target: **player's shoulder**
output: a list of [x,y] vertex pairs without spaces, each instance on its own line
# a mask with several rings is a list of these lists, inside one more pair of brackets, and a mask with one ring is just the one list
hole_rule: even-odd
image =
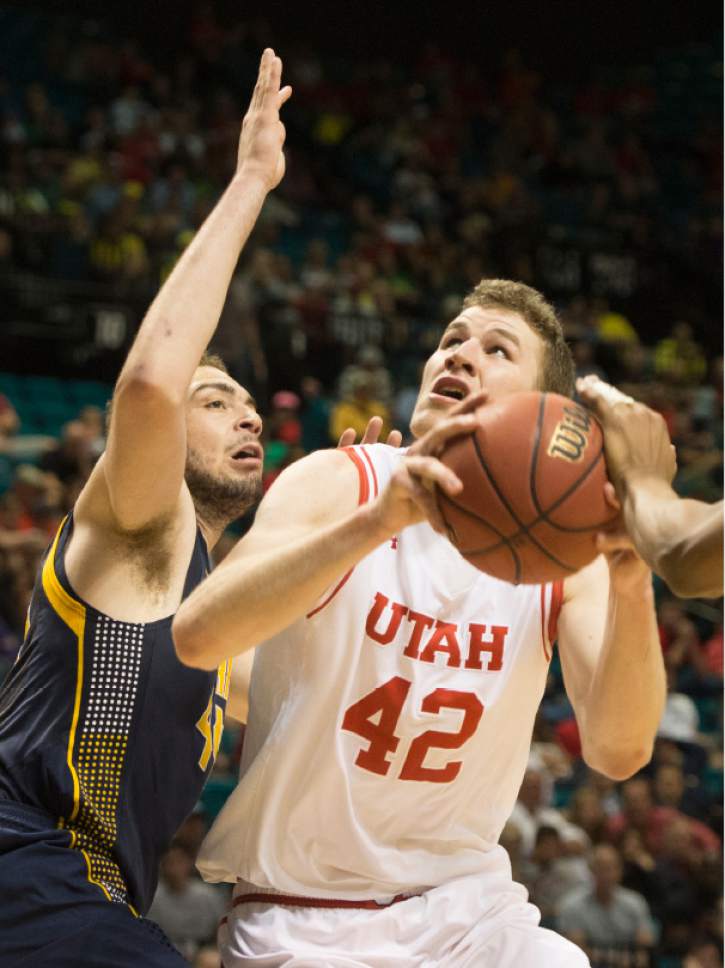
[[407,448],[398,448],[382,443],[362,444],[343,449],[357,469],[361,485],[366,480],[371,493],[376,496],[389,479],[407,452]]

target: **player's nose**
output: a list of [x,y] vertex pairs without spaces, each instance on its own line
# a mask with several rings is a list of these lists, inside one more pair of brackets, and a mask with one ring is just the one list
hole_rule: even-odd
[[480,363],[481,349],[480,344],[477,339],[470,338],[456,345],[446,360],[445,366],[448,371],[454,371],[457,369],[463,369],[468,375],[472,377],[476,376]]
[[245,430],[257,436],[261,434],[263,424],[260,416],[253,408],[246,408],[239,418],[236,425],[237,427]]

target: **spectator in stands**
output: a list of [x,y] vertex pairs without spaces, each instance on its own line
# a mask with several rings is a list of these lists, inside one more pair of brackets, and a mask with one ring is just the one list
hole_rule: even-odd
[[226,895],[200,880],[194,873],[194,861],[188,851],[178,843],[171,846],[161,860],[159,885],[148,915],[150,919],[158,923],[171,941],[187,959],[193,957],[199,947],[215,938],[218,922],[226,905]]
[[542,824],[537,830],[534,849],[530,861],[525,864],[522,871],[523,881],[529,890],[531,901],[540,909],[544,926],[555,927],[555,918],[563,898],[576,888],[587,888],[591,885],[592,877],[586,861],[583,857],[567,857],[559,829]]
[[354,429],[358,439],[362,437],[369,421],[374,416],[383,417],[383,426],[381,438],[385,439],[391,428],[388,408],[382,402],[373,397],[371,378],[367,373],[359,371],[349,379],[347,392],[332,408],[330,420],[330,435],[333,440],[338,440],[343,431],[349,427]]
[[623,863],[623,885],[650,900],[654,889],[654,885],[656,864],[654,858],[644,845],[640,832],[633,828],[626,828],[620,842],[620,852]]
[[621,886],[622,864],[618,851],[610,845],[602,844],[593,848],[591,856],[591,869],[594,883],[592,888],[576,890],[562,901],[560,911],[556,920],[558,930],[587,951],[592,958],[592,949],[614,949],[651,948],[655,941],[655,930],[647,902],[641,895]]
[[552,827],[558,831],[563,840],[576,837],[580,831],[567,821],[563,814],[551,806],[552,781],[539,759],[532,756],[522,782],[517,801],[508,821],[518,827],[522,836],[522,855],[527,858],[531,857],[535,847],[537,830],[542,825]]
[[653,792],[656,803],[662,806],[667,806],[685,815],[703,821],[707,818],[707,802],[699,787],[697,777],[685,777],[681,766],[673,764],[661,764],[655,769],[653,784]]
[[703,866],[704,856],[702,851],[693,848],[689,825],[685,818],[674,818],[665,828],[662,841],[662,848],[655,867],[650,898],[653,912],[663,927],[663,943],[666,949],[680,948],[683,936],[687,938],[687,926],[695,921],[707,902],[706,893],[700,885],[700,873]]
[[670,382],[686,385],[692,385],[700,381],[705,375],[707,366],[702,347],[694,340],[692,326],[686,322],[679,322],[674,325],[669,336],[661,340],[655,347],[654,356],[655,372],[661,377]]
[[599,792],[591,785],[585,784],[576,789],[569,806],[568,817],[571,823],[586,833],[592,844],[597,844],[606,839],[607,819]]
[[388,406],[392,398],[392,385],[391,374],[384,364],[385,356],[379,346],[368,344],[361,347],[357,353],[355,363],[344,368],[340,376],[339,385],[339,392],[341,397],[352,395],[354,382],[362,375],[366,377],[371,395],[382,403]]
[[324,389],[320,380],[311,376],[307,376],[302,380],[301,389],[303,401],[303,408],[301,416],[302,432],[302,443],[304,450],[308,453],[329,446],[331,441],[329,429],[330,425],[330,403],[324,393]]
[[697,820],[685,816],[670,806],[658,806],[653,802],[650,783],[645,777],[636,777],[624,783],[622,790],[623,806],[622,812],[611,819],[608,826],[609,833],[614,842],[619,842],[627,828],[632,827],[640,833],[644,844],[657,859],[662,851],[665,828],[675,820],[682,819],[688,828],[692,848],[699,851],[717,853],[720,847],[720,840],[711,830]]
[[302,434],[302,426],[298,414],[301,400],[293,391],[281,390],[273,395],[271,402],[271,412],[265,427],[266,432],[270,440],[278,440],[291,447],[299,445]]
[[78,478],[87,479],[98,455],[94,450],[93,444],[98,432],[98,420],[94,421],[93,429],[89,430],[88,420],[76,419],[65,424],[62,430],[61,438],[57,446],[50,450],[41,458],[39,465],[42,469],[55,475],[63,484]]

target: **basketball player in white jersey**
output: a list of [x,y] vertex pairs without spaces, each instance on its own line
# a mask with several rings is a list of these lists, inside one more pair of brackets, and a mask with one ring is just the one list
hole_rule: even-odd
[[206,839],[199,862],[206,879],[236,883],[230,912],[219,930],[224,966],[308,966],[549,968],[587,965],[586,955],[562,937],[538,926],[539,914],[511,877],[510,864],[497,840],[516,799],[528,757],[534,717],[542,696],[554,640],[558,639],[568,694],[576,711],[585,759],[593,768],[622,780],[647,763],[666,694],[649,569],[632,551],[619,551],[555,585],[516,587],[486,576],[463,560],[444,536],[431,488],[455,494],[461,483],[436,457],[448,437],[473,430],[476,408],[509,393],[537,388],[572,393],[574,372],[556,315],[539,294],[522,284],[486,279],[470,294],[425,367],[411,429],[417,440],[406,452],[379,445],[312,454],[283,473],[262,503],[255,524],[222,565],[182,604],[173,628],[181,660],[204,669],[257,644],[241,779]]

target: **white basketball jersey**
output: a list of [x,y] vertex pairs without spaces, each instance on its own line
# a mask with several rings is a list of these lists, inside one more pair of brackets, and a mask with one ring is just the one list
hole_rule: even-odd
[[[447,540],[425,523],[408,528],[366,557],[304,617],[256,649],[240,781],[204,842],[197,864],[208,880],[244,881],[284,893],[317,897],[384,900],[400,893],[415,892],[482,870],[514,805],[527,762],[534,720],[544,689],[562,586],[514,586],[489,577],[468,564]],[[384,488],[403,453],[384,444],[346,449],[359,471],[361,504]]]

